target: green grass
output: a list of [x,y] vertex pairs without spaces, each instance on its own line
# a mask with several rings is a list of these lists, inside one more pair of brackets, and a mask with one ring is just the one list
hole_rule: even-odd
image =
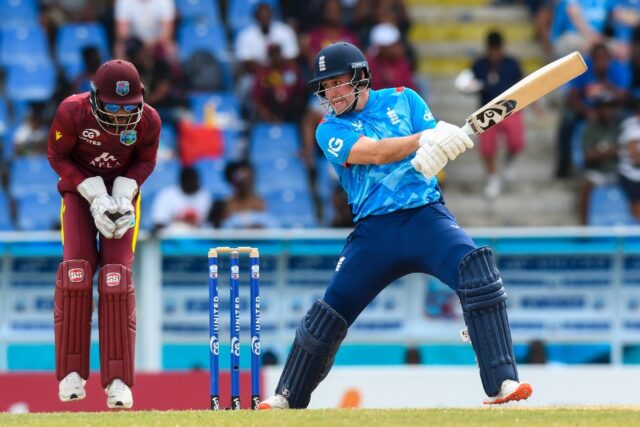
[[224,411],[219,412],[203,411],[152,411],[77,413],[0,414],[0,426],[65,426],[193,426],[240,427],[244,426],[277,427],[320,426],[324,427],[345,426],[369,427],[380,426],[477,426],[504,427],[523,426],[529,427],[538,426],[550,427],[557,426],[627,426],[640,425],[640,407],[604,407],[582,408],[559,407],[547,408],[525,408],[511,407],[472,409],[410,409],[388,410],[336,410],[268,411],[262,412],[242,411],[238,412]]

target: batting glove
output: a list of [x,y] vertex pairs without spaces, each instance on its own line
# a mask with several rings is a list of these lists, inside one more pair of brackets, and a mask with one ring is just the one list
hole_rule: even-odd
[[450,160],[454,160],[461,154],[474,146],[473,141],[464,132],[461,128],[443,121],[439,121],[434,128],[423,131],[419,140],[420,146],[430,144],[439,146],[448,158]]

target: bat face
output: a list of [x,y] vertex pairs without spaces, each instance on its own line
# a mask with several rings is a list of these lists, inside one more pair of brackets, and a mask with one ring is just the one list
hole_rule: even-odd
[[468,135],[481,133],[555,89],[561,86],[586,71],[587,67],[580,53],[573,52],[541,68],[518,82],[491,101],[469,116],[463,129]]
[[517,101],[513,99],[506,99],[498,102],[494,105],[491,105],[470,116],[467,120],[467,122],[471,128],[474,134],[478,134],[493,126],[512,114],[516,109],[517,105]]

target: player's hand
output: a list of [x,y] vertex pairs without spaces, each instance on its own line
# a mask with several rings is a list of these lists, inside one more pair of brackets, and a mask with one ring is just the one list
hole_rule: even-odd
[[442,170],[448,161],[447,156],[439,146],[434,144],[425,144],[418,149],[415,156],[411,161],[411,165],[419,172],[423,174],[427,179],[437,175],[440,170]]
[[94,197],[94,198],[90,208],[96,227],[103,236],[110,239],[113,238],[116,227],[115,223],[110,219],[110,215],[115,214],[117,210],[116,204],[112,197],[105,193]]
[[115,230],[112,236],[116,239],[119,239],[123,237],[129,229],[135,226],[135,211],[132,202],[133,199],[137,193],[138,189],[136,181],[132,179],[124,177],[117,177],[114,182],[112,194],[117,206],[117,212],[120,216],[115,221]]
[[474,146],[473,141],[464,132],[461,128],[443,121],[439,121],[434,128],[425,130],[420,137],[419,142],[421,146],[430,144],[439,146],[446,155],[449,160],[454,160],[459,155]]
[[105,238],[113,238],[113,234],[116,228],[115,223],[111,220],[109,216],[117,212],[117,206],[112,197],[108,195],[103,179],[99,176],[87,178],[78,185],[77,190],[90,204],[90,211],[93,217],[97,229]]

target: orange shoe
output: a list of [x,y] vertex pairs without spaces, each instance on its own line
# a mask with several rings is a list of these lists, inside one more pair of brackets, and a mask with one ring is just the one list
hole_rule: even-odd
[[519,382],[512,380],[504,380],[501,385],[500,392],[495,396],[487,398],[482,402],[485,404],[503,404],[512,401],[524,400],[530,397],[532,393],[532,388],[530,384],[525,382]]
[[259,403],[257,407],[258,410],[283,409],[289,409],[289,404],[286,398],[280,394],[276,394],[272,396]]

